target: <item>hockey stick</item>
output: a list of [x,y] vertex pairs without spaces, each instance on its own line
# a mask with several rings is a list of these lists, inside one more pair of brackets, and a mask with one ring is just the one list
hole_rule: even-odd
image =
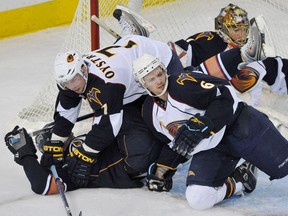
[[[60,178],[58,175],[55,165],[52,165],[50,169],[55,179],[58,189],[60,195],[65,208],[66,212],[68,216],[72,216],[72,212],[71,211],[68,203],[64,192],[62,186]],[[80,211],[79,216],[82,216],[82,211]]]
[[[34,131],[29,133],[29,136],[34,137],[32,136],[36,136],[43,133],[51,131],[55,123],[56,122],[51,122],[44,126],[44,128]],[[82,121],[92,117],[94,116],[94,113],[91,113],[84,115],[77,118],[76,122]],[[9,144],[13,145],[14,144],[15,144],[20,141],[20,137],[17,137],[13,136],[9,138]]]
[[92,15],[91,18],[92,22],[93,21],[105,30],[110,34],[117,39],[121,38],[121,36],[113,30],[103,21],[99,19],[96,15]]

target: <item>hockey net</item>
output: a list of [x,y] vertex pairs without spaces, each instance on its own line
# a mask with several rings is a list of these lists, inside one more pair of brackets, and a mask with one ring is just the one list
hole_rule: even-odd
[[[228,5],[231,0],[219,0],[215,1],[205,0],[132,0],[99,0],[99,2],[92,0],[79,0],[79,3],[66,38],[60,51],[63,51],[72,49],[84,53],[91,50],[91,30],[90,25],[91,9],[91,5],[98,8],[99,17],[117,33],[123,35],[122,30],[115,18],[111,16],[117,4],[122,4],[127,6],[137,12],[157,26],[157,31],[150,34],[150,38],[156,39],[165,42],[178,40],[182,38],[186,38],[195,33],[208,30],[214,30],[214,19],[219,13],[220,9]],[[288,58],[288,42],[286,39],[287,32],[284,28],[287,26],[288,14],[288,7],[284,0],[243,0],[236,3],[242,8],[246,10],[250,19],[259,14],[263,14],[268,25],[273,43],[274,43],[277,55]],[[20,112],[16,122],[22,121],[21,125],[30,125],[31,121],[36,126],[35,122],[42,122],[44,126],[45,123],[53,121],[54,104],[57,92],[55,81],[51,78],[46,85],[35,99],[34,103]],[[278,125],[288,125],[287,113],[288,114],[287,96],[276,96],[271,94],[266,88],[261,99],[261,105],[259,109],[265,112],[276,121]],[[97,36],[100,47],[113,44],[116,39],[104,30],[100,28],[99,34],[92,36],[92,38]],[[91,112],[87,105],[84,104],[83,113]]]

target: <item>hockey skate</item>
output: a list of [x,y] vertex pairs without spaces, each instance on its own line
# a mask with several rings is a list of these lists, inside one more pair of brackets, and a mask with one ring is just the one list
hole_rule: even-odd
[[257,181],[257,173],[258,169],[252,164],[247,161],[244,161],[240,166],[236,168],[231,177],[235,180],[236,184],[237,182],[241,182],[243,184],[244,190],[246,193],[250,193],[253,192],[256,187]]
[[251,25],[248,37],[248,39],[245,45],[241,48],[241,52],[243,60],[243,62],[251,62],[260,60],[264,60],[265,58],[275,56],[275,50],[265,21],[263,16],[261,15],[260,15],[250,20],[251,24]]
[[117,5],[117,7],[114,11],[113,14],[114,18],[116,18],[126,34],[132,34],[141,35],[149,38],[150,32],[156,31],[156,27],[152,24],[136,13],[132,11],[126,7],[122,5]]

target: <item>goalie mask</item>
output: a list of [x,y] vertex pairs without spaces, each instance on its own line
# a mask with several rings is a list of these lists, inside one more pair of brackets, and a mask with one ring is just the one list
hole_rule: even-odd
[[87,66],[84,61],[80,53],[73,51],[67,51],[69,52],[58,53],[56,57],[54,66],[55,78],[60,87],[65,90],[70,88],[69,88],[69,84],[71,85],[79,80],[80,77],[83,77],[85,81],[85,85],[82,93],[84,92],[86,87],[88,74],[87,70]]
[[215,19],[215,30],[218,30],[219,32],[228,43],[232,42],[241,47],[246,43],[249,31],[250,25],[249,20],[247,16],[247,12],[244,10],[233,4],[230,4],[224,8],[221,9],[220,13]]
[[[133,62],[133,72],[135,76],[137,82],[138,82],[145,88],[149,95],[155,97],[159,97],[163,95],[166,91],[168,86],[168,79],[167,70],[165,66],[161,63],[159,59],[155,57],[148,54],[144,54],[143,56],[137,59]],[[159,67],[165,72],[166,80],[165,86],[163,90],[160,94],[156,95],[151,92],[150,90],[145,87],[144,77],[157,68]]]

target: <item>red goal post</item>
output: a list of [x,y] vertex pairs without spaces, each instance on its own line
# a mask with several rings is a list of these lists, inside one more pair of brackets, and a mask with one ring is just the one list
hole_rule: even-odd
[[[100,28],[95,22],[91,21],[90,20],[91,24],[91,50],[95,50],[100,48],[100,32],[99,30]],[[99,4],[98,0],[90,0],[90,18],[93,15],[97,15],[95,16],[99,17]]]

